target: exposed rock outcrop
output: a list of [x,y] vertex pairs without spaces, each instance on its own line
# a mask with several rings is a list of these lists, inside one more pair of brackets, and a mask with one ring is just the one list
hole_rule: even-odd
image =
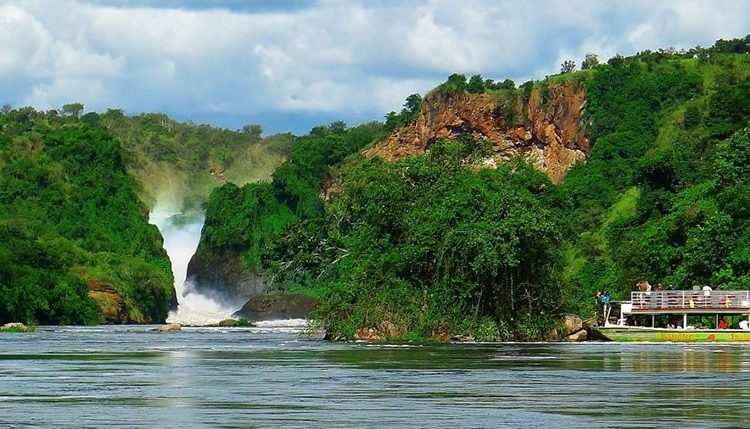
[[219,322],[218,327],[250,327],[254,326],[252,322],[246,319],[226,319]]
[[170,323],[161,326],[157,328],[156,329],[157,332],[165,333],[172,332],[180,332],[181,330],[181,325],[176,323]]
[[186,292],[194,291],[236,308],[251,298],[265,293],[266,287],[265,277],[251,270],[245,269],[239,253],[228,251],[203,251],[199,249],[193,256],[188,264]]
[[585,330],[581,330],[577,332],[569,335],[564,338],[563,341],[568,342],[577,342],[586,341],[588,337],[587,331]]
[[454,138],[465,134],[491,142],[493,155],[483,163],[492,166],[517,156],[523,156],[547,172],[553,182],[560,183],[572,165],[587,158],[590,146],[582,116],[586,102],[584,89],[574,81],[565,81],[561,83],[551,83],[545,88],[534,88],[525,102],[517,101],[513,109],[518,120],[513,122],[507,118],[503,108],[492,94],[477,95],[466,92],[446,92],[436,91],[426,96],[416,120],[393,132],[387,139],[364,152],[367,157],[378,156],[390,161],[425,153],[437,138]]
[[397,325],[390,321],[382,321],[378,323],[376,328],[361,328],[355,332],[353,339],[360,341],[379,341],[397,338],[403,336],[406,330],[401,326]]
[[559,330],[554,330],[557,335],[555,339],[550,335],[550,340],[554,341],[575,342],[586,341],[589,337],[589,335],[584,322],[580,317],[574,314],[565,314],[560,318]]
[[88,295],[98,304],[103,321],[110,324],[139,323],[146,322],[141,320],[131,320],[128,308],[124,300],[110,284],[96,280],[88,280]]
[[34,328],[19,322],[9,322],[11,323],[6,323],[0,327],[0,332],[33,332]]
[[579,316],[572,314],[564,314],[561,319],[561,336],[566,337],[570,335],[578,332],[584,329],[583,320]]
[[245,318],[251,320],[258,321],[288,319],[304,319],[308,317],[309,313],[317,307],[317,301],[307,295],[297,294],[271,294],[256,296],[252,298],[238,311],[233,314],[233,317]]

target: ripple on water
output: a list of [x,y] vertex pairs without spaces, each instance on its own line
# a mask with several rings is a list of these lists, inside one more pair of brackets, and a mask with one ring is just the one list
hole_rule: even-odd
[[741,345],[627,344],[399,344],[329,343],[302,338],[303,322],[266,324],[243,329],[185,328],[183,332],[165,335],[150,332],[151,327],[41,327],[36,334],[25,336],[0,336],[0,426],[95,427],[244,427],[251,426],[320,427],[519,427],[538,426],[579,427],[602,426],[744,426],[750,409],[750,348]]

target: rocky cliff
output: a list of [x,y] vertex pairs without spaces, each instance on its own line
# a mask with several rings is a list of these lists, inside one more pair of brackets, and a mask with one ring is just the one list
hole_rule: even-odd
[[186,292],[196,292],[209,297],[229,307],[239,307],[252,297],[265,293],[266,288],[265,279],[262,274],[258,274],[257,270],[246,269],[242,262],[240,253],[228,250],[197,251],[189,262],[187,272]]
[[405,157],[424,154],[437,138],[453,138],[468,134],[474,138],[490,141],[493,154],[483,162],[491,167],[517,156],[523,156],[547,172],[554,183],[561,182],[572,165],[587,158],[590,146],[583,117],[586,101],[584,89],[575,81],[565,81],[532,88],[527,97],[519,96],[508,110],[503,104],[503,100],[490,93],[473,94],[463,91],[454,92],[434,91],[426,96],[416,119],[405,126],[394,131],[387,139],[364,152],[367,157],[379,156],[387,160],[394,161]]

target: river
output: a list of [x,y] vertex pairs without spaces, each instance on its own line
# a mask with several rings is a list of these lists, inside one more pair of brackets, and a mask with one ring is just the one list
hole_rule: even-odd
[[572,344],[398,345],[323,342],[300,338],[298,326],[272,325],[250,329],[185,328],[180,333],[158,334],[146,326],[42,327],[33,334],[0,334],[0,427],[140,427],[395,427],[623,427],[734,427],[750,425],[750,347],[743,345],[629,344],[597,343]]

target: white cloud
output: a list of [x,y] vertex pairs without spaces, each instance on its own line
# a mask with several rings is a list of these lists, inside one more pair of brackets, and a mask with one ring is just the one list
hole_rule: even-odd
[[[424,92],[453,72],[478,73],[497,79],[538,77],[557,72],[562,58],[572,58],[580,62],[586,52],[597,52],[604,61],[615,53],[629,54],[639,50],[712,44],[716,38],[743,36],[750,21],[750,2],[728,0],[715,2],[626,0],[602,2],[593,0],[504,2],[472,0],[413,0],[405,2],[382,2],[323,0],[308,7],[250,13],[223,9],[191,9],[188,2],[181,9],[119,6],[104,6],[82,0],[0,1],[0,103],[29,104],[42,108],[57,107],[64,102],[81,101],[90,108],[122,107],[131,112],[162,110],[196,120],[226,117],[225,124],[287,112],[315,117],[380,118],[388,110],[399,110],[404,98],[412,92]],[[297,123],[286,128],[299,130]]]

